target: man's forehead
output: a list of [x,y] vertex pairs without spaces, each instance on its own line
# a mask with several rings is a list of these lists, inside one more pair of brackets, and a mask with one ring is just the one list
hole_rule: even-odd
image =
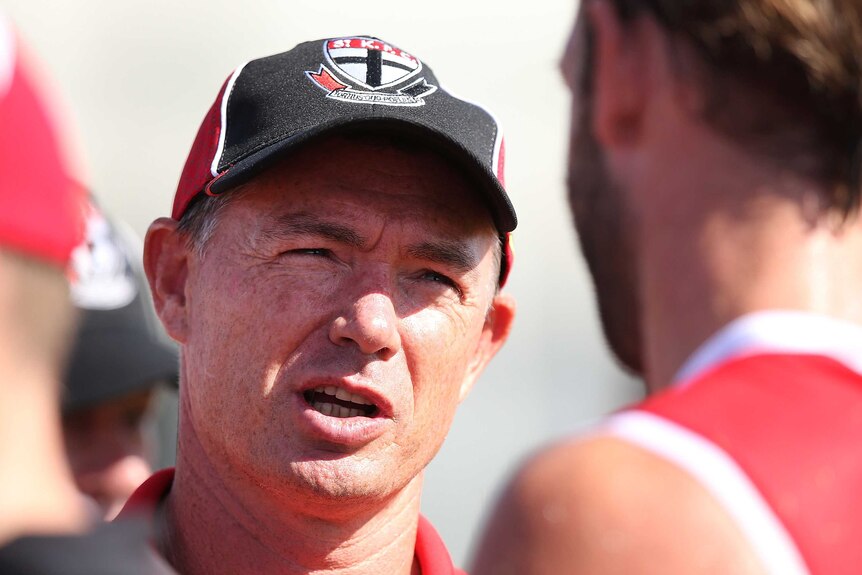
[[587,15],[584,7],[582,5],[579,9],[573,26],[566,43],[559,65],[561,74],[569,89],[573,91],[577,89],[577,81],[580,76],[580,72],[579,67],[583,65],[583,57],[582,53],[585,47],[587,30]]
[[575,81],[574,66],[575,68],[574,42],[574,30],[569,36],[559,65],[560,74],[570,91],[574,88]]
[[408,140],[370,136],[356,136],[331,136],[310,144],[296,153],[286,157],[244,186],[246,192],[261,192],[276,204],[272,209],[283,215],[292,212],[315,213],[322,215],[361,210],[365,216],[396,217],[418,220],[462,222],[468,227],[487,224],[493,230],[493,219],[483,200],[481,190],[455,162],[428,148],[408,146]]
[[440,212],[427,210],[420,206],[410,209],[397,209],[401,206],[384,209],[361,202],[347,202],[325,199],[320,201],[304,202],[298,206],[285,201],[275,208],[253,209],[249,215],[255,222],[254,228],[264,237],[279,238],[306,236],[316,236],[359,248],[372,243],[384,232],[395,233],[406,242],[416,245],[426,242],[438,242],[445,241],[462,242],[474,237],[496,238],[496,233],[489,218],[472,218],[448,209],[447,217],[441,217]]
[[465,230],[460,233],[429,227],[419,227],[413,228],[395,223],[392,227],[384,218],[377,221],[372,218],[347,218],[320,210],[262,213],[257,231],[258,241],[267,242],[288,242],[304,240],[331,242],[361,250],[373,249],[383,235],[387,233],[387,227],[391,228],[398,251],[404,256],[445,264],[465,274],[474,269],[488,252],[492,251],[496,238],[482,230]]

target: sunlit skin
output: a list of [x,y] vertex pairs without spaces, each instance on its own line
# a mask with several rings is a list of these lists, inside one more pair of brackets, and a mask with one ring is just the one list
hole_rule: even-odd
[[112,519],[119,511],[127,499],[152,471],[146,458],[149,446],[144,431],[144,421],[152,401],[153,390],[146,389],[65,414],[63,418],[63,431],[67,454],[78,489],[98,504],[105,519]]
[[[198,556],[219,533],[200,534],[170,550],[176,563],[199,565],[197,572],[230,572],[231,563],[253,555],[261,573],[276,568],[281,572],[410,573],[422,470],[441,446],[458,405],[508,334],[514,307],[508,296],[497,294],[496,230],[472,183],[444,159],[428,151],[351,138],[331,138],[309,146],[248,184],[226,208],[202,258],[176,235],[175,222],[160,219],[150,229],[146,257],[157,308],[170,334],[182,344],[181,424],[177,476],[168,504],[168,519],[180,533],[184,523],[200,516],[201,502],[217,499],[220,508],[207,507],[203,514],[232,517],[237,543],[229,557]],[[342,388],[375,404],[370,416],[332,417],[313,409],[308,400],[313,389],[327,386]],[[261,560],[260,545],[273,554]]]

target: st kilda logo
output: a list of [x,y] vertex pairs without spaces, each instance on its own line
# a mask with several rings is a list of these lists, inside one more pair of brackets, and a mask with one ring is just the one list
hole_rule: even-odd
[[422,63],[410,54],[380,40],[367,37],[352,37],[324,41],[324,54],[327,64],[321,64],[318,72],[306,71],[306,76],[327,93],[328,98],[351,103],[388,105],[393,106],[421,106],[425,104],[425,97],[437,90],[436,86],[428,84],[424,77],[418,77],[422,69]]

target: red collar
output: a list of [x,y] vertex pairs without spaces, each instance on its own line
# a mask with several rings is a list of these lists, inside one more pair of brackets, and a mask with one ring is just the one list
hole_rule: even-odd
[[[415,549],[415,554],[421,568],[422,575],[466,575],[464,572],[455,568],[445,545],[437,532],[427,519],[420,515],[419,519]],[[174,468],[166,468],[155,473],[142,484],[131,496],[117,518],[127,518],[131,516],[142,518],[152,524],[155,518],[155,513],[159,504],[169,493],[174,477]]]

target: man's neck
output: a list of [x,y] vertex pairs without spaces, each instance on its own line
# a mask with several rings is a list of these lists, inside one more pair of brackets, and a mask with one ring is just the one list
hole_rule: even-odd
[[285,575],[315,573],[339,575],[419,575],[414,555],[422,478],[418,477],[399,493],[386,502],[333,502],[329,505],[309,505],[310,498],[298,493],[291,496],[269,494],[256,487],[238,490],[235,477],[225,481],[212,472],[213,468],[205,463],[185,461],[181,445],[174,482],[161,514],[160,550],[178,571],[187,575],[250,572],[263,574],[276,573]]
[[652,392],[669,385],[680,368],[694,350],[727,323],[747,313],[770,309],[803,310],[862,323],[862,293],[857,287],[862,281],[862,224],[854,215],[843,222],[823,206],[824,192],[810,182],[787,180],[745,169],[740,159],[733,170],[726,170],[712,179],[695,166],[691,187],[677,195],[681,198],[708,198],[699,207],[694,200],[681,199],[679,210],[670,222],[658,213],[653,221],[646,221],[641,266],[642,303],[647,383]]

